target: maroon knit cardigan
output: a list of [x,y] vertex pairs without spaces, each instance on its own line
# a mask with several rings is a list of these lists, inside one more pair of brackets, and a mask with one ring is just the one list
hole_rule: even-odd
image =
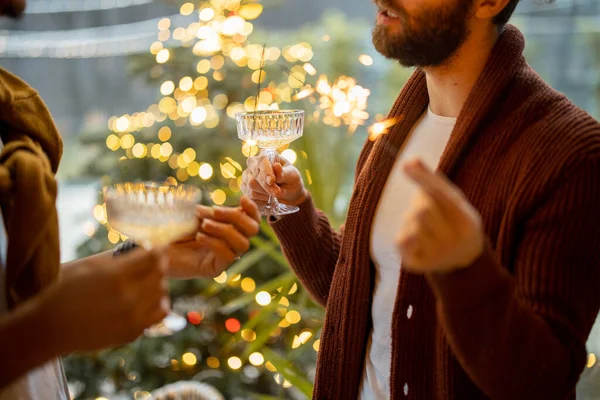
[[[585,342],[600,306],[600,124],[547,85],[528,65],[523,56],[524,38],[516,28],[508,25],[495,46],[487,64],[464,105],[438,168],[462,190],[481,215],[490,244],[482,256],[468,268],[442,276],[401,273],[392,324],[391,399],[544,399],[574,399],[574,388],[586,361]],[[301,206],[300,212],[271,223],[292,267],[313,297],[327,308],[321,339],[314,390],[314,399],[356,399],[362,379],[367,342],[370,329],[373,282],[373,266],[370,256],[370,233],[377,204],[400,147],[429,102],[424,72],[418,70],[406,83],[389,116],[400,119],[390,133],[366,144],[359,159],[355,184],[343,233],[335,231],[309,197]]]

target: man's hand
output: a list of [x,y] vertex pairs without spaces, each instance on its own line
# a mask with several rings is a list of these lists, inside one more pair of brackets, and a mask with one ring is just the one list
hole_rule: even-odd
[[179,241],[169,246],[170,263],[171,267],[169,274],[171,278],[184,279],[199,277],[215,277],[219,275],[250,248],[250,238],[259,233],[260,213],[255,203],[246,197],[242,197],[240,206],[234,208],[198,206],[197,213],[200,228],[195,237],[191,237],[186,240]]
[[267,202],[270,195],[276,197],[279,202],[289,205],[299,205],[307,198],[308,193],[304,186],[300,173],[297,168],[286,159],[278,154],[276,162],[272,165],[264,151],[257,156],[248,158],[247,163],[248,168],[243,172],[241,189],[244,194],[253,200],[259,202]]
[[476,209],[468,202],[463,193],[444,176],[431,172],[420,160],[405,164],[405,173],[419,186],[419,190],[405,216],[405,220],[399,233],[397,241],[403,262],[403,268],[411,272],[420,274],[432,272],[447,272],[471,265],[483,252],[485,239],[480,216]]

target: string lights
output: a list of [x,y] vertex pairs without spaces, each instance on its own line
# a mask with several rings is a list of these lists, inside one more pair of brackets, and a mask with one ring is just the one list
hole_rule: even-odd
[[154,19],[125,24],[78,29],[50,31],[26,31],[0,30],[0,56],[7,57],[30,58],[88,58],[109,57],[139,53],[147,51],[148,47],[157,39],[156,29],[161,21],[167,20],[180,25],[188,24],[193,18],[177,14],[166,18]]
[[26,14],[47,14],[54,13],[77,12],[82,12],[113,9],[123,8],[148,4],[150,4],[155,0],[54,0],[50,1],[46,0],[29,0],[26,10]]

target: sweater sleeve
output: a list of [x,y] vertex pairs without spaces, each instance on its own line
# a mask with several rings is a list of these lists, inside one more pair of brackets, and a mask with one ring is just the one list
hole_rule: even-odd
[[525,223],[519,235],[519,242],[511,273],[499,264],[489,246],[472,266],[444,275],[431,275],[427,277],[437,299],[437,313],[453,352],[463,367],[480,388],[493,399],[564,399],[572,393],[585,364],[586,356],[585,343],[600,308],[600,196],[600,161],[588,160],[578,167]]
[[324,213],[316,209],[310,196],[300,205],[300,211],[275,221],[271,220],[270,224],[280,241],[283,251],[291,266],[303,285],[318,303],[326,307],[326,305],[335,267],[339,256],[341,237],[341,233],[333,229]]
[[[270,220],[270,225],[279,239],[285,256],[303,285],[317,302],[326,307],[328,297],[339,255],[343,233],[343,226],[339,232],[332,228],[326,215],[315,207],[311,195],[299,206],[300,211],[277,220]],[[368,138],[359,156],[355,172],[355,183],[365,164],[375,143]]]

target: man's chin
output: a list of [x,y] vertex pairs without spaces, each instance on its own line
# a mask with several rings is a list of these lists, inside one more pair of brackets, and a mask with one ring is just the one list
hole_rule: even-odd
[[383,31],[375,32],[374,33],[372,40],[373,45],[376,51],[385,57],[389,59],[396,59],[397,49],[393,46],[398,42],[390,35],[386,35]]

